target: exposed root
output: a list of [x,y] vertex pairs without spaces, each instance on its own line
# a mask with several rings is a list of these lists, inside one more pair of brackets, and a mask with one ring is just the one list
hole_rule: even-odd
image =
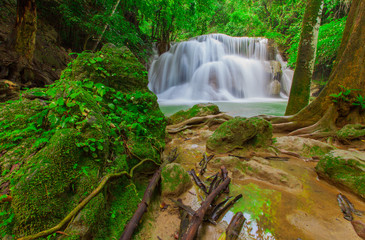
[[172,125],[167,126],[166,129],[170,134],[173,133],[177,133],[184,130],[192,128],[200,127],[204,125],[206,125],[211,126],[216,124],[220,124],[233,118],[232,116],[227,115],[223,113],[220,113],[222,114],[203,116],[205,117],[196,117],[188,119],[180,123]]
[[259,115],[258,117],[262,118],[272,123],[273,124],[277,124],[286,123],[290,122],[293,117],[294,116],[280,116],[264,115]]
[[338,117],[338,112],[334,106],[333,105],[329,108],[328,108],[324,115],[319,121],[312,125],[307,127],[301,128],[290,133],[289,135],[292,136],[308,137],[313,138],[322,138],[336,135],[337,128],[335,124],[335,122]]

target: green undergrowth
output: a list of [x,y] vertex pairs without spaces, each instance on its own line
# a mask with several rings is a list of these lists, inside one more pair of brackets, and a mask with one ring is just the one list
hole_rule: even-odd
[[[62,74],[60,79],[44,89],[33,89],[25,91],[20,99],[2,104],[0,110],[0,193],[12,196],[13,200],[9,203],[0,204],[0,237],[18,237],[33,234],[54,226],[64,218],[76,205],[96,188],[101,178],[109,173],[128,171],[140,161],[148,159],[155,163],[154,168],[160,161],[160,153],[164,146],[166,120],[158,107],[156,96],[147,89],[147,75],[144,69],[127,49],[106,48],[96,53],[82,53]],[[99,239],[118,238],[139,201],[133,182],[125,180],[116,187],[99,195],[77,216],[65,231],[73,233],[66,239],[77,239],[76,234],[85,237],[105,236]],[[112,219],[118,219],[118,228],[114,228],[112,236],[106,235],[116,224],[111,224]],[[111,211],[115,213],[99,219],[99,212]],[[122,199],[126,207],[115,207],[115,202],[122,205]],[[105,224],[106,228],[94,228],[101,224]],[[55,239],[60,236],[51,236],[46,239]]]

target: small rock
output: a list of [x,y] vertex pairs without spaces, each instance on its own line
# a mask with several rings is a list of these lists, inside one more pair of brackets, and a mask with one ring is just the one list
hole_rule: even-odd
[[165,196],[178,196],[190,188],[192,185],[191,179],[186,171],[180,164],[176,163],[172,163],[167,165],[162,169],[161,177],[162,181],[161,180],[162,195]]
[[269,91],[270,95],[276,97],[280,96],[281,86],[280,82],[277,80],[275,80],[270,83],[270,87]]
[[0,102],[4,102],[9,100],[17,98],[19,96],[20,86],[15,83],[5,79],[1,79],[3,80],[0,80]]

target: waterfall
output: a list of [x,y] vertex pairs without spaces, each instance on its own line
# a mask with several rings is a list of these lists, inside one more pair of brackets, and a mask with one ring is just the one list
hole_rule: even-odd
[[267,50],[268,40],[263,38],[231,37],[221,34],[211,34],[197,37],[190,40],[173,45],[170,50],[154,60],[149,71],[149,88],[157,95],[160,100],[175,99],[209,101],[225,101],[245,98],[266,97],[270,96],[268,87],[273,79],[272,69],[270,67]]

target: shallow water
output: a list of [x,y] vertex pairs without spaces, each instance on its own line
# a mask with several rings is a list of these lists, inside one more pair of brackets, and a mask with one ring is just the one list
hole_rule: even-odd
[[[287,99],[281,99],[259,98],[255,98],[253,99],[247,99],[244,101],[217,102],[211,102],[219,106],[220,111],[225,112],[232,116],[236,116],[249,117],[260,115],[262,114],[279,116],[284,115],[287,104]],[[170,116],[178,111],[182,110],[186,110],[192,107],[194,105],[199,103],[195,102],[165,101],[160,101],[159,104],[161,110],[166,116]]]

